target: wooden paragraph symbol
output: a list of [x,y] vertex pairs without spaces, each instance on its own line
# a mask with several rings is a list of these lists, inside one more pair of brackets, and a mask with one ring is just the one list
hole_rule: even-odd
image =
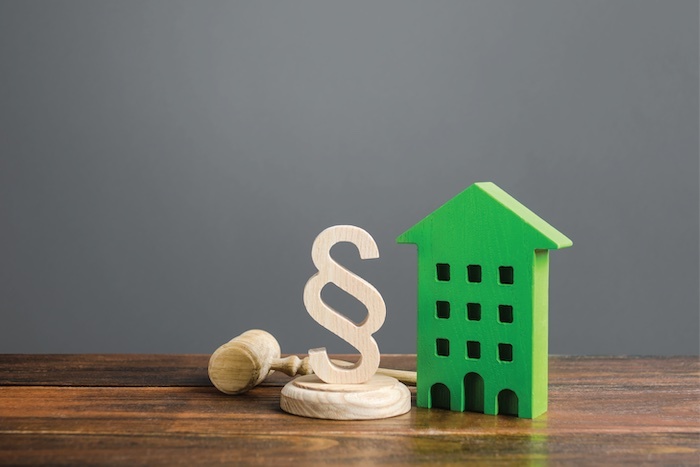
[[[330,361],[325,348],[309,349],[309,360],[315,374],[325,383],[364,383],[374,375],[379,365],[380,355],[379,348],[372,334],[379,330],[383,324],[386,316],[386,306],[379,292],[371,284],[334,261],[330,254],[332,246],[340,242],[349,242],[357,246],[361,259],[373,259],[379,257],[378,247],[369,233],[359,227],[347,225],[338,225],[326,229],[318,235],[313,244],[312,251],[312,258],[318,272],[310,278],[304,289],[304,303],[310,316],[324,327],[350,344],[361,353],[360,360],[352,367],[339,367]],[[323,302],[320,291],[330,282],[354,297],[367,307],[367,317],[358,325]]]
[[[328,228],[319,234],[312,247],[312,259],[319,272],[310,278],[304,289],[304,302],[308,312],[318,323],[349,343],[360,352],[360,358],[356,364],[346,367],[335,364],[329,360],[326,350],[322,348],[309,350],[309,363],[316,375],[301,376],[286,384],[281,392],[280,407],[288,413],[315,418],[341,420],[361,420],[385,418],[404,414],[411,409],[411,394],[407,387],[392,377],[376,374],[380,357],[378,345],[372,336],[383,324],[386,314],[385,304],[379,292],[369,283],[340,265],[331,258],[330,249],[338,242],[350,242],[356,246],[362,259],[379,258],[377,244],[366,231],[354,226],[342,225]],[[367,309],[367,317],[357,325],[322,301],[321,292],[325,285],[331,282],[364,304]]]

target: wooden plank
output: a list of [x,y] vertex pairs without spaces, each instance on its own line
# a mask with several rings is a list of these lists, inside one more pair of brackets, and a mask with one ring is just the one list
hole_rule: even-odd
[[[499,459],[522,460],[527,456],[572,462],[591,460],[588,456],[606,454],[606,462],[658,459],[672,463],[691,462],[700,455],[697,411],[687,410],[685,396],[669,397],[673,391],[663,390],[664,404],[649,404],[653,394],[639,391],[622,394],[619,400],[599,391],[588,394],[585,400],[569,400],[566,391],[553,400],[549,414],[534,420],[412,408],[410,414],[383,420],[360,422],[324,421],[291,416],[279,411],[279,388],[257,388],[242,396],[226,396],[211,388],[118,388],[2,387],[0,393],[0,463],[13,463],[29,455],[38,460],[56,455],[52,447],[67,455],[66,462],[110,460],[119,450],[125,463],[134,461],[140,449],[144,463],[158,451],[162,461],[177,461],[178,456],[196,456],[197,460],[242,460],[231,453],[231,449],[242,449],[269,462],[293,459],[306,463],[334,459],[383,461],[389,459],[402,464],[411,452],[419,459],[450,462],[485,459],[498,454]],[[206,449],[216,449],[219,453],[206,453]],[[31,451],[17,450],[23,445]],[[692,401],[697,409],[697,394]],[[257,452],[255,446],[267,448]]]
[[[90,354],[53,354],[49,355],[31,354],[0,354],[0,385],[88,386],[123,386],[127,387],[150,386],[162,386],[166,387],[181,386],[211,386],[207,373],[209,355]],[[415,370],[415,355],[383,355],[381,362],[395,369],[406,369]],[[272,374],[266,383],[270,385],[283,385],[291,379],[280,373]],[[357,356],[339,355],[333,357],[348,360],[356,360]]]
[[0,432],[57,430],[62,433],[118,434],[199,433],[235,435],[257,432],[277,435],[292,432],[324,432],[331,428],[342,432],[359,430],[368,434],[380,434],[387,431],[396,434],[430,431],[481,434],[506,434],[554,431],[561,434],[634,432],[661,433],[700,433],[698,425],[698,387],[678,391],[678,387],[635,389],[614,387],[607,390],[572,388],[554,391],[548,415],[532,420],[498,417],[469,413],[451,413],[439,410],[419,410],[414,407],[409,415],[374,421],[323,421],[289,416],[279,410],[280,388],[260,387],[240,396],[226,396],[212,388],[154,388],[24,387],[0,387]]
[[208,355],[154,355],[132,354],[94,354],[82,355],[60,354],[45,355],[35,354],[1,354],[0,359],[0,385],[40,385],[63,386],[206,386],[210,385],[207,372]]
[[574,438],[558,435],[537,436],[507,435],[416,434],[408,436],[349,434],[333,432],[325,434],[272,436],[261,434],[238,436],[193,435],[189,436],[135,436],[105,435],[85,436],[24,434],[12,436],[0,436],[0,462],[4,464],[91,465],[345,465],[463,465],[468,462],[483,465],[608,465],[631,464],[697,465],[697,438],[686,435],[659,436],[646,434],[621,433],[606,435],[603,441],[599,435],[584,434]]
[[[34,356],[15,359],[18,372],[14,372],[7,356],[1,356],[3,380],[11,381],[0,386],[0,463],[99,464],[145,464],[218,463],[255,464],[300,462],[304,465],[336,463],[456,464],[468,461],[510,463],[637,463],[697,464],[700,457],[700,364],[696,357],[666,358],[552,357],[550,363],[550,411],[536,420],[412,408],[409,414],[377,421],[329,421],[290,416],[279,409],[280,386],[289,378],[275,379],[240,396],[226,396],[205,382],[207,356]],[[382,363],[410,370],[415,356],[386,356]],[[174,380],[197,384],[175,386],[170,379],[151,374],[165,367]],[[48,370],[58,360],[53,377],[32,370],[32,360]],[[82,368],[97,379],[93,382],[80,373]],[[31,381],[26,385],[17,384],[22,379]],[[39,385],[49,379],[55,385]],[[115,384],[100,386],[104,380]]]

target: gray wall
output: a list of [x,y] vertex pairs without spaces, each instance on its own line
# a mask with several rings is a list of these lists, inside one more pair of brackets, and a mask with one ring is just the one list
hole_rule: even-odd
[[[351,245],[336,246],[338,260],[376,285],[386,300],[389,317],[376,337],[383,352],[415,352],[415,249],[393,243],[397,235],[475,181],[492,180],[575,241],[573,248],[551,254],[550,313],[550,352],[564,354],[695,354],[698,344],[698,1],[330,1],[259,2],[89,1],[32,2],[0,0],[0,352],[209,352],[236,334],[257,326],[277,335],[284,351],[297,352],[324,345],[336,352],[352,350],[309,318],[300,299],[304,283],[315,271],[309,255],[314,236],[328,226],[344,222],[366,228],[377,240],[382,258],[362,263]],[[362,305],[328,288],[324,297],[356,320],[362,315]]]

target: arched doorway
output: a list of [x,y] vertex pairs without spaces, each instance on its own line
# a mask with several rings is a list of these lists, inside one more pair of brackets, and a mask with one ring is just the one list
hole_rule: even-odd
[[518,416],[518,398],[514,391],[509,389],[505,389],[500,391],[498,395],[498,415],[507,415]]
[[484,380],[478,373],[471,372],[464,376],[465,406],[465,411],[484,413]]
[[450,391],[448,387],[442,383],[436,383],[431,387],[430,396],[430,408],[438,408],[450,410]]

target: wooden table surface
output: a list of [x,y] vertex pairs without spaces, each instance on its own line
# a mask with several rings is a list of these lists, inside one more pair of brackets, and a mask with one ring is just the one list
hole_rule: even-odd
[[[469,461],[487,464],[692,464],[700,464],[700,365],[697,358],[550,357],[550,408],[547,414],[534,420],[415,408],[399,417],[375,421],[331,421],[308,419],[286,414],[279,409],[280,388],[289,378],[283,375],[272,374],[263,385],[242,396],[228,396],[218,392],[207,378],[207,355],[0,355],[0,464],[44,463],[49,464],[273,464],[277,465],[350,464],[462,464]],[[415,369],[415,356],[384,355],[381,366],[404,369]]]

